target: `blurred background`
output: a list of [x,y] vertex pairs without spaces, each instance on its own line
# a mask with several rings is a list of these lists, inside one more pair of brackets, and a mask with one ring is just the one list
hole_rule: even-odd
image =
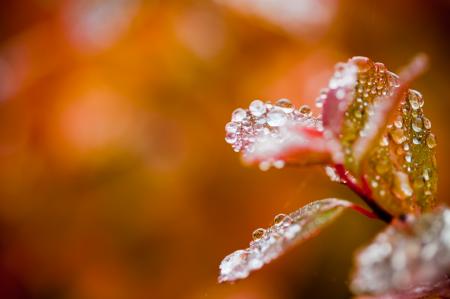
[[76,299],[213,298],[225,299],[350,298],[348,282],[353,252],[371,239],[384,225],[348,211],[318,237],[292,250],[280,259],[241,283],[220,285],[216,282],[220,260],[233,250],[246,247],[254,228],[268,226],[276,214],[289,212],[313,200],[333,196],[359,201],[349,190],[328,181],[321,168],[271,170],[267,172],[241,166],[238,155],[224,141],[224,126],[234,108],[247,105],[254,99],[275,100],[282,97],[290,98],[296,105],[313,103],[321,87],[325,87],[336,63],[355,55],[368,56],[396,71],[418,52],[427,52],[431,60],[431,70],[413,85],[426,99],[425,109],[438,139],[438,164],[440,168],[439,199],[446,202],[450,191],[448,151],[449,105],[450,2],[434,0],[365,1],[347,0],[220,0],[213,1],[100,0],[1,0],[0,11],[0,298]]

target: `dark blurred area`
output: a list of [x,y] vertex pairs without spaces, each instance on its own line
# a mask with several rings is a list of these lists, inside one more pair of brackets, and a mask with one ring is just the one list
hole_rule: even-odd
[[243,299],[349,298],[348,281],[354,251],[371,239],[384,225],[349,212],[316,238],[294,250],[241,283],[220,285],[216,282],[219,262],[229,252],[246,246],[254,228],[271,224],[273,215],[289,212],[313,200],[334,196],[359,201],[352,193],[341,186],[331,183],[320,168],[271,170],[267,172],[242,166],[238,157],[224,141],[224,126],[234,108],[248,105],[252,99],[275,100],[282,97],[290,98],[296,105],[313,103],[321,88],[326,86],[335,63],[357,55],[367,56],[396,71],[418,52],[427,52],[431,61],[430,70],[412,86],[421,91],[425,99],[425,109],[438,139],[439,199],[448,202],[450,187],[447,131],[450,125],[448,92],[450,9],[450,1],[262,0],[171,1],[118,0],[9,0],[0,3],[0,298],[76,299],[205,298]]

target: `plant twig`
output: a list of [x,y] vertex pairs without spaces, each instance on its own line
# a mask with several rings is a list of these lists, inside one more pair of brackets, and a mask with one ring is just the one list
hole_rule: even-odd
[[[357,184],[354,181],[348,174],[345,169],[345,167],[341,164],[337,164],[333,167],[335,167],[336,172],[339,176],[349,188],[355,192],[369,207],[378,218],[383,221],[387,223],[391,223],[393,216],[374,201],[370,193],[370,189],[366,187],[361,187]],[[364,182],[364,177],[363,180]]]

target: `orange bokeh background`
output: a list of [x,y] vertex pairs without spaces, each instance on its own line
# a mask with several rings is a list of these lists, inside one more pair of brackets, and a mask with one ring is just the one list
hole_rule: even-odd
[[450,191],[447,130],[450,126],[448,92],[450,5],[449,1],[264,0],[168,1],[146,0],[23,0],[2,2],[0,9],[0,298],[78,299],[203,298],[244,299],[315,298],[349,298],[348,281],[354,251],[371,239],[384,224],[348,212],[318,237],[294,249],[273,264],[236,284],[217,285],[218,264],[225,255],[236,249],[245,247],[254,228],[270,224],[277,213],[291,211],[313,200],[334,196],[359,201],[348,189],[330,182],[320,167],[261,171],[241,165],[238,157],[224,141],[224,126],[234,108],[247,105],[253,99],[275,100],[282,97],[290,98],[296,105],[313,103],[321,88],[325,87],[336,63],[355,55],[367,56],[396,71],[419,51],[430,55],[431,69],[412,86],[421,91],[426,101],[425,112],[432,122],[438,141],[439,199],[447,202]]

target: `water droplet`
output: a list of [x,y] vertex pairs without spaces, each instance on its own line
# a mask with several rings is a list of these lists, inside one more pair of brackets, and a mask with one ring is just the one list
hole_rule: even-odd
[[262,171],[266,171],[270,169],[271,165],[272,164],[268,161],[261,161],[259,164],[259,169]]
[[395,129],[390,131],[390,135],[393,140],[396,144],[401,144],[406,141],[407,138],[406,137],[402,129],[397,128]]
[[407,174],[403,172],[397,170],[394,174],[394,182],[393,191],[395,195],[401,199],[405,199],[410,197],[413,195],[413,191],[409,182],[409,179]]
[[413,138],[413,144],[417,145],[421,143],[419,139],[415,138]]
[[412,157],[411,153],[409,153],[405,155],[405,161],[409,163],[413,162],[412,161]]
[[345,97],[346,93],[344,89],[343,88],[339,88],[336,92],[336,98],[339,100],[343,100]]
[[402,124],[403,120],[401,116],[400,116],[394,121],[394,125],[395,127],[400,129],[401,127],[402,129]]
[[271,110],[267,115],[267,122],[270,126],[274,127],[278,127],[283,125],[286,123],[287,119],[287,115],[280,109],[273,109],[275,110]]
[[259,125],[262,125],[266,123],[267,119],[264,117],[259,117],[255,119],[255,123]]
[[300,113],[305,116],[311,116],[312,112],[310,107],[308,105],[304,105],[300,107],[299,110]]
[[387,136],[383,136],[380,141],[380,146],[388,146],[389,144],[389,138],[388,140]]
[[408,99],[412,109],[415,110],[417,110],[422,107],[424,103],[422,95],[417,91],[415,90],[409,90]]
[[404,151],[409,151],[410,147],[408,143],[404,143],[403,148]]
[[262,115],[266,112],[266,107],[264,103],[260,100],[253,100],[249,106],[249,109],[252,115],[258,117]]
[[238,108],[234,110],[232,114],[232,121],[235,122],[239,122],[243,121],[246,117],[246,112],[245,110],[241,108]]
[[426,141],[426,143],[429,148],[432,149],[437,145],[435,136],[433,136],[435,135],[431,133],[427,136]]
[[281,108],[281,110],[285,112],[285,113],[289,113],[293,112],[295,107],[294,106],[288,99],[286,99],[282,98],[284,99],[279,99],[275,104],[275,106]]
[[262,228],[259,228],[254,231],[253,230],[252,237],[254,241],[261,239],[265,234],[266,232],[266,230]]
[[431,122],[428,118],[424,117],[423,120],[423,124],[426,129],[431,129]]
[[417,131],[417,133],[422,131],[423,123],[422,118],[418,117],[412,120],[412,125],[411,123],[412,128],[416,133]]
[[277,224],[281,224],[284,221],[287,216],[286,214],[279,214],[275,216],[274,219],[274,224],[279,225]]
[[228,122],[225,127],[226,132],[229,133],[236,133],[239,127],[239,124],[232,122]]
[[273,166],[278,169],[282,169],[285,165],[285,161],[281,160],[276,160],[278,161],[273,162]]
[[425,181],[429,181],[430,178],[429,173],[427,169],[424,169],[423,173],[423,177]]
[[236,142],[237,138],[237,137],[235,133],[227,133],[225,139],[226,142],[230,144],[232,144]]

